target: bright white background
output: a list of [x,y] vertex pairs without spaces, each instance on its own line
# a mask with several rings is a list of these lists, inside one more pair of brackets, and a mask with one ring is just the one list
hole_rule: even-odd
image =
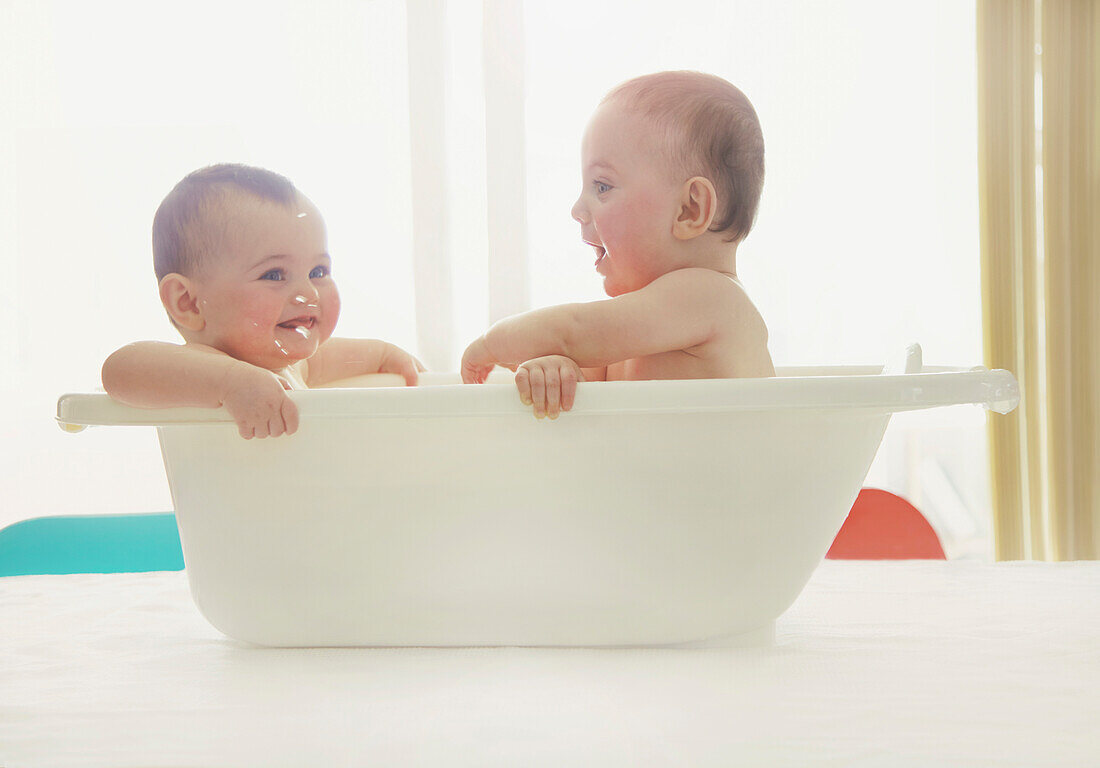
[[[241,3],[192,1],[184,8],[142,3],[0,2],[0,253],[6,313],[0,340],[0,459],[0,525],[36,515],[169,510],[171,505],[152,430],[93,429],[76,436],[62,434],[51,421],[57,395],[98,385],[98,365],[116,347],[140,338],[175,339],[157,301],[149,245],[150,219],[161,198],[188,170],[223,160],[263,165],[288,175],[324,212],[344,305],[339,334],[382,337],[417,350],[412,236],[406,12],[400,0]],[[982,362],[978,248],[974,4],[952,0],[923,4],[864,2],[530,2],[523,3],[529,296],[532,306],[602,297],[590,254],[568,212],[579,188],[579,140],[588,116],[606,89],[631,76],[661,69],[697,68],[722,75],[742,88],[757,107],[767,145],[767,178],[757,226],[739,252],[739,273],[768,323],[776,365],[877,363],[912,340],[923,343],[926,363],[970,366]],[[445,17],[446,249],[453,287],[451,366],[488,321],[484,104],[481,2],[452,2],[440,11]],[[989,508],[983,414],[971,408],[896,418],[868,482],[906,494],[938,524],[956,555],[987,554]]]

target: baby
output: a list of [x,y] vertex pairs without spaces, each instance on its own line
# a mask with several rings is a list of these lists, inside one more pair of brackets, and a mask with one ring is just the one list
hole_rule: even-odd
[[662,72],[633,79],[616,87],[603,99],[586,129],[581,148],[582,191],[572,210],[583,240],[596,250],[595,266],[610,300],[550,307],[503,319],[465,349],[461,367],[463,382],[483,382],[496,363],[516,370],[516,384],[524,404],[532,404],[538,418],[572,408],[577,381],[757,377],[774,376],[765,324],[736,276],[736,250],[754,222],[764,177],[764,147],[761,129],[752,105],[740,90],[719,77],[693,72]]
[[184,340],[184,345],[147,341],[132,343],[111,354],[102,367],[103,388],[118,402],[141,407],[226,407],[245,439],[295,433],[298,425],[298,410],[284,390],[317,386],[353,376],[379,372],[399,373],[409,386],[416,384],[421,366],[413,356],[393,345],[376,340],[330,338],[338,319],[340,302],[327,250],[325,225],[316,207],[283,176],[260,168],[229,164],[209,166],[189,174],[167,195],[155,214],[153,225],[154,264],[162,304]]

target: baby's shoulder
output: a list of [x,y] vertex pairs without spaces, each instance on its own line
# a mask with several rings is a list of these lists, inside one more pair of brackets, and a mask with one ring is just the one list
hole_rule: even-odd
[[711,286],[715,287],[732,286],[740,288],[741,284],[736,278],[724,273],[715,270],[702,267],[686,267],[670,271],[660,276],[654,282],[662,281],[670,284],[674,283],[691,286]]
[[767,330],[761,315],[742,283],[735,276],[704,268],[686,268],[669,273],[665,276],[676,282],[676,289],[684,299],[682,306],[690,305],[691,311],[717,320],[716,329],[723,335],[745,340],[749,338],[767,340]]
[[650,285],[657,286],[662,290],[673,292],[697,302],[734,306],[742,304],[752,305],[743,286],[735,277],[711,269],[693,267],[675,270],[665,274],[653,281]]
[[[200,353],[223,357],[231,357],[233,356],[219,348],[198,342],[190,341],[185,341],[181,344],[177,344],[172,342],[153,342],[160,344],[165,344],[187,350],[192,350]],[[135,342],[138,344],[145,344],[151,342]]]

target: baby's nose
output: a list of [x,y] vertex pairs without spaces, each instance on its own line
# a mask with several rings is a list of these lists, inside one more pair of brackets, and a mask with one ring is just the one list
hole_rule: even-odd
[[316,287],[309,281],[297,286],[292,298],[292,303],[303,306],[317,306],[319,301],[319,293]]
[[587,223],[588,218],[588,214],[586,209],[582,202],[582,199],[579,197],[574,204],[571,210],[571,214],[572,218],[582,225]]

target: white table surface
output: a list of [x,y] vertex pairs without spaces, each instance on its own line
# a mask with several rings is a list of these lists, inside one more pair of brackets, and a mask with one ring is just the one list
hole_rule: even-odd
[[11,577],[0,579],[0,766],[205,766],[518,765],[1025,766],[1100,766],[1100,563],[1004,564],[957,562],[872,563],[826,561],[778,625],[775,646],[763,648],[651,649],[261,649],[227,639],[207,624],[191,603],[184,573]]

